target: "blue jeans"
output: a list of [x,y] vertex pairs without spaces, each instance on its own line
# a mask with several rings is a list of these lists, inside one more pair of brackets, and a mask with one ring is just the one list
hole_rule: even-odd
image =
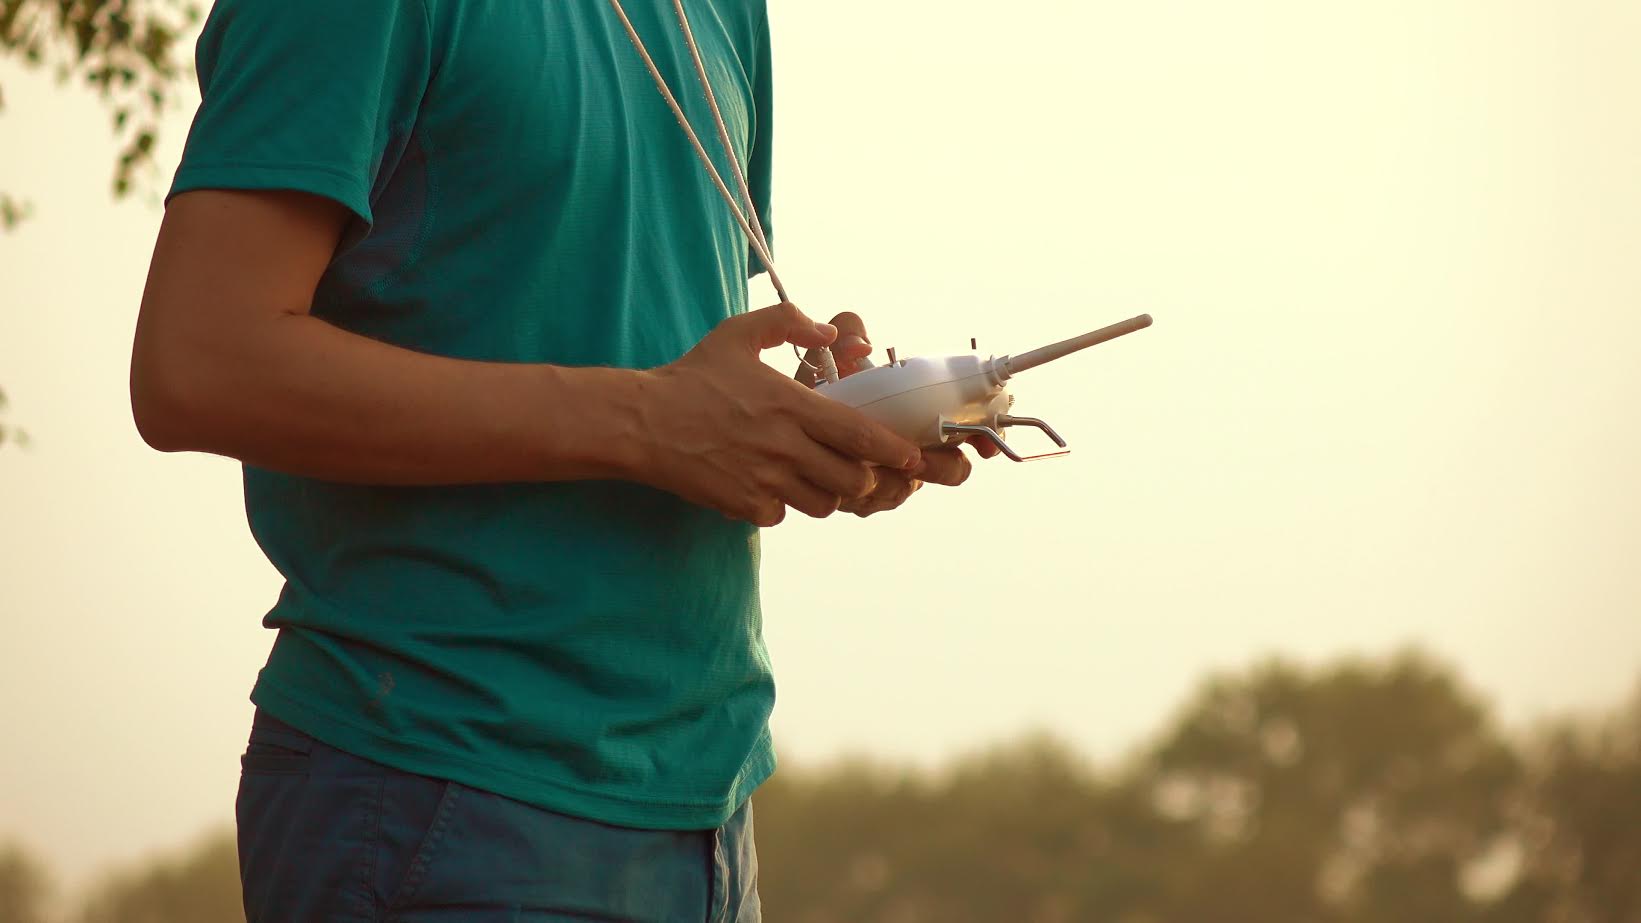
[[698,831],[651,831],[615,827],[548,811],[452,782],[402,772],[334,749],[258,710],[244,757],[236,811],[243,896],[248,923],[558,923],[563,920],[631,923],[756,923],[760,920],[751,807],[745,804],[721,829]]

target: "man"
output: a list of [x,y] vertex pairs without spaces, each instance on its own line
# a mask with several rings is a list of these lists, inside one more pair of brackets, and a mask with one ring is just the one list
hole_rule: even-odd
[[[922,480],[960,484],[969,464],[956,450],[925,451],[760,363],[760,349],[832,344],[845,371],[871,350],[853,314],[818,325],[789,304],[746,312],[747,246],[604,1],[499,4],[485,0],[218,0],[197,47],[203,99],[167,204],[138,325],[131,368],[134,415],[156,449],[209,451],[243,460],[251,531],[287,583],[264,623],[279,633],[251,697],[257,706],[237,807],[246,912],[251,921],[758,920],[749,795],[775,766],[766,723],[774,699],[757,595],[758,527],[778,524],[790,508],[818,518],[840,508],[863,515],[899,506]],[[762,0],[688,0],[692,24],[762,215],[768,216],[771,123],[768,27]],[[666,0],[629,0],[630,17],[696,125],[710,118]]]

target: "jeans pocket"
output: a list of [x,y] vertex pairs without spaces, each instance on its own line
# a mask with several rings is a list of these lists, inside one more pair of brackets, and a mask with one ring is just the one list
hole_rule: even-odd
[[381,811],[378,868],[386,900],[387,920],[395,919],[394,913],[412,905],[449,832],[458,802],[466,789],[458,783],[403,773],[395,773],[388,779]]
[[364,923],[380,919],[371,880],[384,772],[368,763],[348,759],[346,755],[282,724],[258,719],[245,754],[235,806],[243,899],[248,923],[291,923],[311,921],[330,923]]
[[312,737],[258,709],[255,715],[247,747],[241,758],[242,772],[247,773],[302,773],[307,771],[315,741]]

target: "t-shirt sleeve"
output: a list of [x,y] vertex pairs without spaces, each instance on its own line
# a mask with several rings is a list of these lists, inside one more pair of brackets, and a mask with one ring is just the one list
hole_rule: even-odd
[[[754,35],[754,50],[753,97],[754,105],[753,136],[748,159],[748,184],[772,253],[774,248],[774,234],[771,222],[771,155],[773,132],[771,58],[769,29],[766,9],[761,9]],[[749,274],[756,275],[766,270],[753,250],[749,255]]]
[[308,192],[339,201],[367,224],[372,223],[371,197],[393,138],[408,134],[432,72],[431,22],[425,4],[419,0],[216,0],[196,47],[196,64],[202,97],[168,198],[193,189],[282,189]]

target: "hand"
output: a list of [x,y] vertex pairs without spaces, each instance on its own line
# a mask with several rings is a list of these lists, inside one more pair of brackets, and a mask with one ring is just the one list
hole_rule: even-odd
[[844,502],[840,508],[863,518],[872,514],[898,508],[927,481],[947,486],[958,486],[966,480],[972,469],[971,463],[957,446],[923,449],[921,462],[910,471],[875,469],[876,485],[870,493],[858,499]]
[[[833,318],[831,324],[838,332],[835,342],[830,345],[841,379],[859,371],[859,362],[870,355],[872,349],[862,319],[852,312],[843,312]],[[810,348],[804,357],[805,365],[801,366],[794,377],[807,387],[813,387],[816,381],[816,368],[819,364],[817,348]],[[969,444],[981,458],[988,459],[999,455],[1001,450],[988,438],[982,436],[968,438],[952,445]]]
[[631,477],[736,518],[765,527],[780,523],[788,506],[814,517],[826,517],[843,505],[873,493],[879,471],[915,470],[922,460],[918,448],[880,424],[781,375],[759,361],[759,351],[789,343],[814,349],[833,343],[839,332],[831,325],[815,323],[791,304],[782,304],[726,319],[680,360],[646,373],[638,418],[642,451]]
[[[842,312],[832,319],[831,324],[837,331],[835,341],[829,344],[840,378],[849,376],[860,370],[859,362],[870,355],[872,347],[866,335],[864,324],[859,316],[851,312]],[[819,359],[818,348],[811,348],[805,353],[804,362],[795,375],[796,380],[810,389],[816,384]]]

